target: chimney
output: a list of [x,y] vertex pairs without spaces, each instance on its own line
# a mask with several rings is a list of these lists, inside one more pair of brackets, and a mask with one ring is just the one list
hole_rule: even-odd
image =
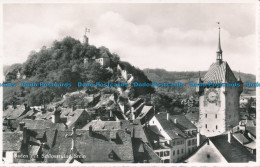
[[27,104],[25,102],[24,105],[25,110],[28,110]]
[[169,113],[167,111],[167,120],[169,120]]
[[113,116],[112,110],[108,111],[110,112],[110,118],[114,117]]
[[25,123],[24,122],[20,122],[19,125],[19,131],[23,131],[25,126]]
[[89,126],[89,136],[92,137],[93,130],[92,126]]
[[11,120],[9,119],[7,119],[7,127],[10,127],[11,125]]
[[131,135],[132,138],[135,138],[135,128],[133,127]]
[[132,120],[136,119],[135,118],[135,116],[134,112],[130,112],[132,113]]
[[174,119],[174,124],[177,124],[177,118]]
[[26,144],[27,144],[27,127],[23,127],[23,143]]
[[54,112],[52,116],[52,122],[54,123],[58,123],[60,120],[60,115],[61,115],[60,111],[58,111],[55,107]]
[[200,134],[201,133],[197,132],[197,147],[201,146],[200,145]]
[[231,135],[232,135],[230,130],[228,133],[228,142],[231,143]]

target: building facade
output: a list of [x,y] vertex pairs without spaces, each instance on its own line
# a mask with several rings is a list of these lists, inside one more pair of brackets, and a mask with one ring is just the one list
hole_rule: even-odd
[[203,86],[195,88],[199,95],[199,109],[200,115],[198,127],[201,134],[208,136],[215,136],[223,133],[231,129],[235,126],[239,124],[239,101],[240,95],[243,90],[243,84],[240,77],[237,79],[228,64],[228,63],[222,60],[222,51],[220,41],[220,29],[219,31],[219,38],[217,54],[216,62],[211,65],[208,71],[205,75],[202,81],[200,77],[198,83],[203,84],[207,84],[204,88]]

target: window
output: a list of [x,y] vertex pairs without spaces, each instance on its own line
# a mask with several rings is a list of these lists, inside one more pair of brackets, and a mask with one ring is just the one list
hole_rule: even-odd
[[205,118],[207,118],[207,114],[205,114]]
[[163,157],[163,152],[160,152],[160,157]]
[[173,155],[175,155],[175,150],[173,150]]
[[164,156],[169,156],[169,151],[165,151],[164,154]]
[[217,114],[215,114],[215,118],[217,118]]
[[182,149],[181,153],[183,154],[184,153],[184,149]]
[[207,124],[205,124],[205,128],[207,128]]
[[177,141],[177,145],[179,145],[179,141]]
[[173,140],[172,145],[175,146],[175,141],[174,142]]
[[218,129],[218,126],[216,124],[216,129]]
[[191,144],[191,141],[189,139],[188,141],[188,146],[192,145]]
[[179,148],[177,151],[177,154],[179,154]]

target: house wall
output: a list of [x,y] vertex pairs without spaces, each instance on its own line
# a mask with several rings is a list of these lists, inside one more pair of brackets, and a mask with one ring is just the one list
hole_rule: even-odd
[[210,136],[215,136],[220,134],[239,124],[239,99],[240,95],[239,91],[237,87],[222,87],[220,88],[214,88],[217,92],[219,96],[218,97],[217,101],[213,103],[210,103],[206,98],[206,92],[209,91],[209,88],[205,88],[204,92],[200,95],[199,100],[200,105],[199,110],[200,114],[198,127],[200,131],[200,133],[209,137]]
[[161,162],[164,163],[168,163],[169,160],[169,163],[172,163],[171,158],[171,149],[160,149],[158,150],[154,150],[155,153],[161,158]]
[[181,138],[182,139],[175,139],[171,141],[172,151],[172,162],[178,162],[184,158],[185,156],[186,158],[185,149],[185,140]]
[[157,120],[155,116],[149,121],[149,125],[156,125],[159,130],[166,140],[171,140],[170,136],[166,133],[161,125],[158,120]]
[[191,154],[196,150],[197,146],[197,136],[192,136],[194,137],[190,137],[186,139],[185,140],[185,156],[189,156]]
[[110,66],[110,58],[106,57],[102,58],[96,59],[97,64],[98,63],[105,68]]

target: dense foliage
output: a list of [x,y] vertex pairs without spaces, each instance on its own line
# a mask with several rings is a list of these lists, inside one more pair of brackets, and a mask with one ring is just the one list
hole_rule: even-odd
[[[48,103],[58,101],[67,93],[85,89],[87,94],[94,90],[91,90],[87,88],[78,87],[78,82],[86,83],[89,82],[95,83],[96,82],[116,82],[120,78],[120,74],[117,70],[118,63],[121,63],[118,55],[111,53],[107,48],[103,47],[96,48],[95,46],[85,44],[70,37],[66,37],[61,41],[54,41],[51,47],[48,48],[44,46],[39,52],[32,51],[25,62],[22,64],[15,64],[3,70],[6,77],[6,82],[11,82],[16,83],[16,87],[8,87],[4,88],[4,106],[16,104],[27,103],[30,105],[40,105],[44,103]],[[71,87],[21,87],[21,82],[32,83],[37,83],[41,82],[50,83],[71,83]],[[124,63],[136,79],[144,82],[150,82],[141,70],[135,68],[128,63]],[[104,56],[109,57],[111,61],[110,68],[102,68],[100,64],[94,60]],[[133,96],[139,96],[139,94],[151,93],[154,89],[142,89],[142,91],[132,91]],[[18,70],[23,77],[18,78],[16,77]],[[93,92],[94,93],[99,91],[103,88],[98,88],[100,89]],[[88,62],[84,63],[85,58]],[[75,96],[70,98],[76,98]],[[82,101],[78,103],[84,103]]]

